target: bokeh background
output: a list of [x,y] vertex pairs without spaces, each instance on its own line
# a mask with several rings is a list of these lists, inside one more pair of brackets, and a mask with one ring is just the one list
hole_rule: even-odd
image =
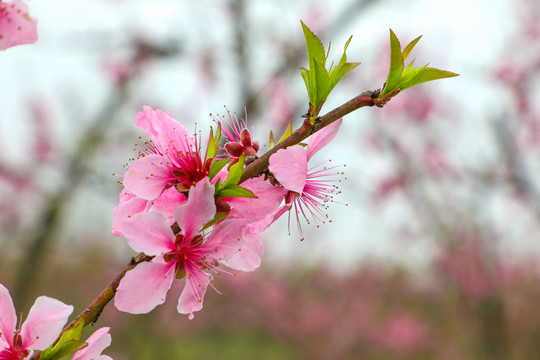
[[338,138],[317,156],[346,166],[340,195],[328,211],[332,223],[304,225],[304,242],[293,226],[289,235],[286,215],[264,234],[266,251],[261,268],[253,273],[219,277],[217,285],[224,295],[208,291],[204,309],[191,321],[174,311],[180,283],[169,293],[167,302],[148,315],[131,316],[108,306],[95,326],[112,326],[113,345],[105,352],[117,359],[536,359],[540,351],[539,270],[540,241],[540,2],[532,0],[431,1],[427,0],[309,0],[94,1],[28,0],[31,15],[38,19],[38,43],[9,49],[0,54],[0,144],[0,282],[10,289],[19,312],[26,312],[37,296],[47,295],[75,305],[78,313],[116,276],[134,254],[122,239],[110,235],[110,222],[121,186],[117,182],[142,132],[133,125],[133,117],[145,105],[171,111],[185,126],[206,131],[213,114],[225,114],[226,108],[244,117],[244,103],[259,142],[265,145],[269,129],[279,135],[290,120],[298,127],[307,108],[307,95],[298,68],[307,64],[300,18],[332,48],[330,58],[337,59],[348,36],[353,35],[347,58],[363,63],[331,93],[322,114],[366,90],[380,89],[386,78],[389,52],[388,28],[392,28],[404,44],[424,34],[412,55],[417,62],[460,73],[460,77],[427,83],[401,93],[384,108],[364,108],[346,117]]

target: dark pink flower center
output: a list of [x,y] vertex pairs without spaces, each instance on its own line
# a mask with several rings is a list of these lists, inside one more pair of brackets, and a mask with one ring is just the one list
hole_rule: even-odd
[[14,336],[13,341],[13,345],[5,349],[0,352],[0,360],[23,360],[29,355],[29,351],[23,348],[22,339],[18,330]]
[[203,244],[203,237],[199,234],[191,239],[186,239],[182,234],[178,234],[175,241],[176,249],[171,251],[164,255],[164,259],[167,263],[173,261],[177,263],[177,271],[196,265],[203,267],[207,265],[206,256],[208,250]]

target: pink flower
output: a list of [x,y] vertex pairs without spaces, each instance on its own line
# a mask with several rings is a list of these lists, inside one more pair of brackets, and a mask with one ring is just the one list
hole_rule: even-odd
[[341,124],[341,119],[319,131],[310,137],[307,147],[299,145],[292,146],[278,151],[269,158],[269,169],[282,186],[289,191],[286,197],[286,204],[282,211],[285,211],[294,206],[298,223],[298,231],[302,234],[299,218],[299,212],[303,215],[309,223],[306,212],[309,212],[314,221],[320,220],[326,217],[323,211],[326,202],[331,201],[333,195],[337,193],[336,188],[330,184],[334,179],[327,178],[336,174],[329,171],[334,168],[324,169],[317,169],[321,164],[308,169],[308,163],[312,156],[334,138]]
[[29,16],[27,7],[21,0],[15,0],[11,3],[5,2],[0,2],[0,50],[4,50],[10,47],[23,44],[30,44],[37,41],[37,20],[33,19]]
[[105,355],[101,355],[102,351],[110,345],[112,340],[111,336],[109,333],[109,327],[104,327],[97,330],[85,341],[88,345],[85,347],[77,351],[73,355],[72,360],[112,360],[112,358]]
[[135,124],[146,132],[150,139],[146,144],[147,148],[142,151],[138,159],[132,163],[124,174],[123,183],[127,190],[140,198],[147,200],[153,200],[159,197],[165,188],[173,186],[186,191],[209,174],[211,160],[201,156],[200,141],[194,136],[182,125],[172,118],[172,113],[159,110],[154,110],[149,107],[145,106],[143,112],[137,114],[135,118]]
[[41,351],[47,348],[56,340],[73,309],[73,306],[67,305],[55,299],[44,296],[38,297],[29,312],[25,322],[16,327],[16,315],[12,300],[8,291],[4,286],[0,284],[0,359],[5,360],[20,360],[25,359],[35,350]]
[[[115,299],[115,305],[119,310],[131,313],[146,313],[165,301],[165,297],[175,278],[186,278],[186,284],[178,302],[177,310],[181,313],[190,314],[189,318],[193,319],[193,312],[201,310],[204,295],[208,286],[214,287],[211,275],[204,272],[205,268],[219,273],[218,265],[226,256],[230,256],[234,249],[227,241],[237,240],[214,235],[206,236],[199,234],[205,224],[212,220],[217,212],[214,197],[214,186],[204,179],[189,190],[188,200],[176,209],[174,216],[181,230],[178,234],[174,234],[165,216],[159,213],[153,212],[135,214],[121,225],[121,231],[125,235],[129,245],[136,251],[142,251],[148,255],[155,256],[152,262],[143,263],[127,273],[120,283]],[[228,229],[228,225],[220,228]]]

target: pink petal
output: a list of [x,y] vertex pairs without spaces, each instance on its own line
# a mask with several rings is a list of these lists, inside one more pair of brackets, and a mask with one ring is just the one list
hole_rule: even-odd
[[146,262],[140,264],[132,270],[128,271],[120,283],[115,296],[114,303],[118,310],[134,314],[148,313],[157,306],[163,303],[175,277],[175,262],[167,263],[152,263]]
[[189,314],[189,320],[193,319],[193,312],[201,310],[203,306],[203,301],[206,290],[211,280],[210,276],[200,269],[199,271],[195,271],[186,276],[186,284],[179,298],[177,308],[178,312],[182,314]]
[[205,224],[213,219],[216,213],[216,209],[214,197],[214,193],[215,187],[209,183],[208,178],[205,178],[197,183],[196,185],[190,188],[187,202],[177,208],[175,212],[175,217],[185,237],[190,239],[202,229]]
[[166,217],[159,213],[152,212],[140,213],[134,215],[129,219],[121,223],[120,229],[126,238],[126,240],[132,249],[138,252],[143,252],[149,255],[159,255],[175,249],[175,236],[171,230],[169,222]]
[[185,152],[190,152],[194,147],[193,135],[189,131],[189,130],[172,118],[172,113],[159,110],[154,110],[147,106],[143,106],[143,112],[138,113],[135,118],[135,125],[144,130],[158,150],[164,155],[170,150],[179,150]]
[[120,193],[120,198],[119,202],[115,208],[113,213],[112,224],[112,229],[111,233],[116,236],[125,236],[120,229],[120,226],[122,222],[130,218],[134,214],[146,211],[149,203],[149,201],[137,197],[127,190],[123,189]]
[[280,207],[275,209],[272,213],[269,214],[264,218],[256,222],[249,225],[248,230],[253,233],[261,232],[265,230],[283,214],[291,208],[292,202],[287,204],[287,203]]
[[163,190],[163,193],[156,199],[152,203],[152,209],[166,216],[169,221],[170,226],[175,222],[174,215],[175,210],[182,204],[186,202],[187,198],[173,187]]
[[283,187],[277,186],[273,186],[269,181],[265,181],[262,177],[256,177],[248,180],[240,185],[250,190],[258,197],[257,199],[249,198],[239,198],[241,197],[223,199],[232,207],[230,217],[238,217],[248,219],[253,222],[264,218],[275,210],[281,203],[287,191]]
[[0,337],[0,355],[1,353],[4,349],[11,347],[9,346],[11,346],[6,340],[5,341],[3,337]]
[[12,3],[0,2],[0,50],[4,50],[15,45],[30,44],[37,41],[37,20],[29,17],[27,6],[22,1],[14,0]]
[[43,350],[50,346],[56,339],[59,335],[69,316],[73,310],[73,306],[65,304],[58,300],[45,296],[41,296],[36,299],[34,304],[31,308],[27,317],[21,328],[21,334],[23,346],[29,350]]
[[158,197],[173,178],[172,169],[169,165],[165,157],[155,154],[151,154],[133,162],[125,173],[123,179],[123,183],[126,189],[142,199],[153,200]]
[[303,147],[299,145],[295,145],[278,151],[269,158],[269,169],[284,188],[301,194],[304,188],[306,182],[308,169],[307,162],[306,152]]
[[71,360],[92,360],[97,358],[102,352],[106,348],[110,345],[112,341],[112,337],[109,333],[109,327],[104,327],[96,330],[85,342],[89,345],[75,352]]
[[328,144],[337,134],[337,132],[342,122],[342,118],[336,121],[317,132],[309,138],[307,149],[307,158],[308,160],[317,152],[322,148]]
[[174,213],[177,207],[186,201],[186,197],[175,189],[173,186],[172,188],[165,189],[161,195],[156,199],[152,201],[142,199],[137,197],[127,190],[125,189],[120,192],[120,200],[114,210],[112,222],[112,229],[111,233],[116,236],[125,236],[120,229],[121,223],[137,213],[146,212],[150,209],[152,209],[166,216],[170,226],[175,222]]
[[259,267],[261,262],[260,256],[265,252],[262,244],[262,240],[259,233],[254,233],[249,231],[250,222],[243,219],[234,219],[230,220],[226,219],[214,227],[214,229],[208,240],[207,244],[214,242],[218,242],[217,253],[220,258],[219,261],[232,268],[243,271],[252,271]]
[[241,240],[240,246],[235,254],[228,259],[221,262],[224,264],[234,269],[245,271],[253,271],[259,267],[261,263],[261,259],[260,256],[264,253],[264,249],[261,238],[259,233],[251,233],[248,231],[244,231]]
[[214,247],[216,257],[220,262],[230,258],[236,254],[241,247],[243,231],[242,228],[246,222],[244,219],[231,219],[227,218],[214,226],[213,225],[213,230],[206,242],[209,248]]
[[[12,336],[15,330],[16,324],[16,315],[14,306],[11,297],[7,288],[0,284],[0,334],[4,334],[0,339],[0,350],[7,345],[1,342],[4,337],[7,344],[11,344],[12,340]],[[9,338],[5,338],[6,334]]]

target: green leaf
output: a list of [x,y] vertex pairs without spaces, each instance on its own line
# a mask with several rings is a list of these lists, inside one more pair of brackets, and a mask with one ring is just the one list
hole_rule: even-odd
[[243,172],[244,163],[246,155],[244,152],[238,159],[238,161],[234,164],[230,166],[228,175],[226,179],[223,184],[223,188],[221,189],[225,188],[230,185],[234,184],[234,185],[238,184]]
[[401,90],[426,82],[434,80],[452,77],[458,76],[460,74],[454,73],[449,71],[441,70],[434,68],[427,67],[425,68],[421,68],[418,74],[408,81],[404,83],[399,85],[399,87]]
[[403,60],[406,60],[409,54],[421,38],[423,36],[419,36],[408,44],[405,48],[402,53],[402,56]]
[[209,173],[209,179],[211,180],[218,174],[221,169],[226,166],[230,159],[228,158],[223,159],[218,161],[217,162],[215,158],[214,161],[212,163]]
[[274,138],[273,133],[271,130],[269,134],[268,146],[268,150],[270,150],[275,146],[275,142]]
[[404,63],[402,55],[401,48],[399,41],[393,31],[390,28],[390,66],[387,80],[383,90],[378,97],[381,97],[396,89],[399,83],[402,72],[404,67]]
[[85,342],[75,340],[71,340],[73,341],[68,341],[49,354],[47,354],[45,358],[43,354],[40,358],[40,360],[64,360],[71,359],[73,353],[89,345]]
[[227,217],[230,214],[228,213],[216,213],[214,219],[204,225],[202,230],[204,230]]
[[222,188],[217,198],[239,197],[250,198],[257,198],[257,196],[252,192],[246,188],[242,187],[238,185],[229,185]]
[[309,74],[309,70],[308,70],[303,67],[300,68],[302,78],[303,78],[306,88],[310,102],[314,101],[314,97],[312,94],[312,90],[310,86]]
[[307,88],[310,102],[315,108],[317,104],[317,96],[318,86],[316,78],[317,77],[315,69],[317,61],[325,67],[326,61],[326,56],[323,44],[317,36],[301,21],[306,43],[309,66],[309,70],[303,69],[301,67],[301,73]]
[[309,66],[310,70],[314,68],[314,64],[315,60],[320,62],[325,65],[326,58],[323,44],[317,36],[301,21],[302,26],[306,42],[307,49],[308,55]]
[[292,121],[290,121],[284,133],[278,142],[278,144],[280,143],[287,138],[293,133],[292,126]]
[[341,79],[360,64],[360,62],[356,62],[354,63],[347,63],[341,64],[330,72],[329,76],[330,80],[330,91],[334,88]]
[[330,92],[329,80],[329,76],[323,64],[316,59],[314,69],[316,89],[315,100],[313,104],[315,111],[314,116],[317,116],[319,110],[322,105],[326,100]]
[[414,68],[406,67],[408,68],[403,71],[400,81],[399,88],[401,89],[402,84],[404,84],[410,81],[419,75],[427,66],[426,64],[424,67],[418,68],[420,67]]
[[40,360],[59,360],[88,345],[86,343],[79,340],[81,336],[84,325],[84,320],[81,316],[76,325],[72,328],[62,333],[60,339],[48,348],[44,350],[41,354]]
[[347,57],[346,56],[346,51],[352,39],[352,34],[347,41],[344,46],[344,49],[343,54],[337,67],[338,68],[344,65],[346,62]]
[[218,123],[216,131],[216,135],[214,137],[213,128],[214,127],[211,127],[211,131],[210,133],[208,146],[206,154],[206,159],[215,157],[219,149],[221,138],[221,123]]

